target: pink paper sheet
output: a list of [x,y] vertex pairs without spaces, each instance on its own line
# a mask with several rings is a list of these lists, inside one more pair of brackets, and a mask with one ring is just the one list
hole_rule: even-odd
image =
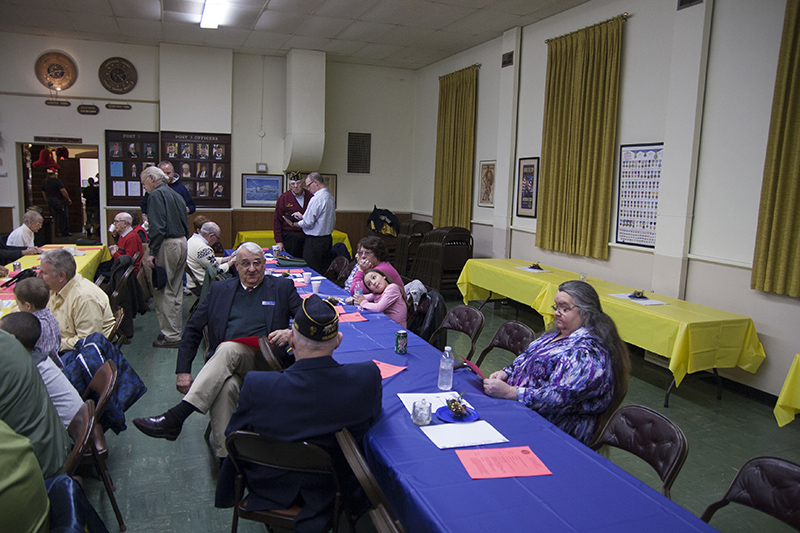
[[465,449],[454,450],[472,479],[487,479],[552,475],[552,473],[532,451],[529,446],[481,449]]
[[399,366],[390,364],[380,361],[372,359],[373,361],[378,367],[380,371],[382,379],[386,379],[406,369],[408,366]]

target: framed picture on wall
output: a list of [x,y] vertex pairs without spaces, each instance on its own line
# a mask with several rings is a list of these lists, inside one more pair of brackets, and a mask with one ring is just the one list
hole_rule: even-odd
[[494,194],[496,161],[480,161],[480,180],[479,191],[478,206],[483,207],[494,207]]
[[517,203],[516,216],[521,217],[537,218],[537,212],[538,187],[539,173],[539,157],[533,157],[529,158],[520,158],[519,165],[517,195]]
[[242,174],[242,207],[275,207],[278,197],[283,193],[283,175],[257,174]]

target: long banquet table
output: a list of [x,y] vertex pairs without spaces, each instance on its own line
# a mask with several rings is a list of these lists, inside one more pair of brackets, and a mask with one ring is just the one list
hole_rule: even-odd
[[[668,303],[664,305],[646,306],[629,299],[621,299],[609,295],[633,292],[634,288],[590,277],[586,280],[597,290],[604,310],[615,322],[623,340],[669,359],[669,367],[678,385],[686,374],[710,369],[739,367],[754,373],[766,356],[752,321],[749,317],[661,295],[648,293],[648,297]],[[466,264],[457,283],[465,301],[507,297],[530,306],[543,316],[547,325],[551,324],[554,318],[552,307],[559,284],[580,277],[576,273],[545,266],[550,272],[535,273],[522,270],[516,267],[530,266],[530,262],[514,259],[469,259]]]
[[[436,531],[471,532],[532,530],[553,532],[564,531],[608,532],[713,531],[715,530],[684,509],[564,433],[533,411],[516,402],[491,398],[483,395],[481,379],[464,368],[455,372],[453,390],[462,392],[480,415],[508,439],[507,443],[479,447],[529,446],[552,472],[550,476],[476,480],[469,477],[453,449],[439,450],[413,422],[396,394],[402,392],[436,393],[439,351],[409,331],[408,355],[394,353],[394,340],[398,325],[381,313],[361,312],[368,321],[339,323],[344,340],[333,356],[341,363],[376,360],[408,368],[383,382],[383,405],[381,417],[365,438],[365,455],[378,481],[406,530],[411,532]],[[320,290],[321,295],[344,296],[344,291],[325,279]],[[351,306],[344,306],[347,313],[356,310]],[[310,288],[300,287],[299,292],[310,292]]]
[[[94,276],[98,267],[101,262],[111,259],[111,255],[108,249],[105,245],[99,245],[95,246],[77,246],[79,250],[84,252],[84,255],[75,256],[77,273],[94,282]],[[4,302],[0,308],[0,314],[5,314],[11,307],[14,299],[13,292],[13,287],[0,288],[0,300]],[[41,259],[41,255],[28,255],[20,258],[19,261],[22,269],[38,267]],[[60,245],[46,245],[42,247],[43,251],[64,247]],[[9,271],[9,276],[16,274],[12,267],[13,263],[6,265]]]
[[[249,230],[237,232],[236,238],[234,244],[234,249],[244,242],[254,242],[264,248],[271,248],[275,243],[274,234],[274,230]],[[332,231],[332,244],[344,243],[348,251],[352,255],[353,253],[349,239],[347,234],[337,230]]]

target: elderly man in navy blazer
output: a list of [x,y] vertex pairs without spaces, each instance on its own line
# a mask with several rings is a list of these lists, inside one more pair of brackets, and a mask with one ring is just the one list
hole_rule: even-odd
[[[265,260],[261,247],[249,241],[238,248],[236,263],[239,277],[213,283],[209,293],[186,324],[178,350],[176,389],[186,395],[179,404],[160,416],[134,419],[134,425],[148,436],[175,440],[180,433],[184,420],[195,411],[203,413],[210,412],[215,451],[219,458],[227,456],[224,431],[235,408],[244,377],[250,370],[266,370],[266,364],[256,343],[235,342],[231,340],[268,335],[275,355],[291,362],[285,350],[290,338],[289,319],[301,308],[302,302],[290,278],[265,277]],[[209,347],[213,354],[193,380],[190,367],[203,337],[202,329],[208,325]]]
[[[341,342],[342,335],[338,330],[338,315],[333,305],[313,294],[303,302],[302,308],[295,316],[290,341],[297,362],[282,372],[251,372],[245,379],[238,405],[227,429],[228,434],[238,430],[252,431],[275,439],[292,442],[305,441],[318,445],[331,454],[347,495],[349,479],[357,486],[337,445],[334,434],[346,426],[358,442],[378,418],[381,411],[382,389],[380,371],[372,361],[342,365],[336,362],[331,355]],[[294,532],[326,532],[331,526],[330,519],[334,498],[334,487],[307,474],[286,473],[256,465],[244,464],[249,490],[248,510],[284,509],[299,503],[303,508],[295,519]],[[233,506],[233,466],[229,460],[224,463],[218,479],[216,505],[220,507]]]

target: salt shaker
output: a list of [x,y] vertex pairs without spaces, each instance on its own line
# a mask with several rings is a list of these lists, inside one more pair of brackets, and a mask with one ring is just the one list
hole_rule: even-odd
[[414,424],[422,426],[430,424],[431,420],[431,405],[424,398],[413,403],[412,410],[412,420]]

